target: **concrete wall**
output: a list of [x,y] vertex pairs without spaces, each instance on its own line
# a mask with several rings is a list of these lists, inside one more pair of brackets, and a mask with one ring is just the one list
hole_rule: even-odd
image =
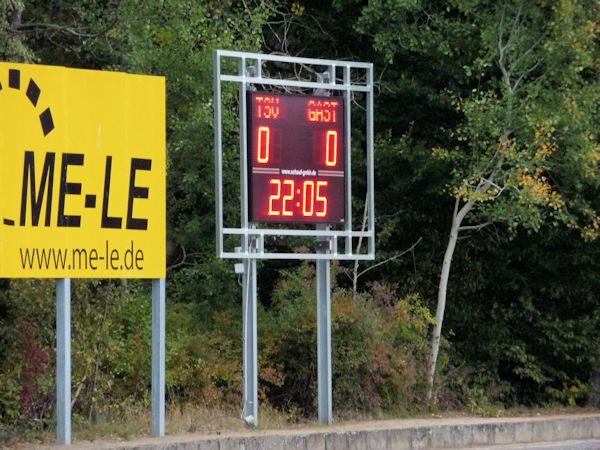
[[447,449],[519,443],[550,442],[577,440],[600,439],[600,414],[584,415],[497,419],[471,418],[404,420],[380,421],[329,427],[318,427],[310,429],[267,431],[249,431],[244,433],[216,435],[189,435],[171,436],[161,439],[146,439],[139,441],[99,444],[101,443],[75,444],[72,448],[124,448],[139,450],[272,450],[290,449],[311,450],[380,450]]

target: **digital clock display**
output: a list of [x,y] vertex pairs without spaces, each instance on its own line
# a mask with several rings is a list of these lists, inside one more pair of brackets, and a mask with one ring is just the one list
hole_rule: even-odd
[[255,222],[290,223],[345,223],[345,179],[344,102],[342,97],[324,97],[269,93],[252,91],[247,93],[248,123],[249,220]]

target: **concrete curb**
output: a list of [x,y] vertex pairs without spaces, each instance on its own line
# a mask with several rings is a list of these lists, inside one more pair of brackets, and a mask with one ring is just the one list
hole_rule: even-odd
[[500,419],[470,418],[400,420],[378,421],[336,426],[293,430],[253,431],[215,435],[179,435],[156,439],[146,439],[128,442],[93,442],[74,444],[71,449],[100,449],[115,448],[135,450],[274,450],[287,449],[310,450],[402,450],[425,449],[452,449],[513,444],[527,444],[545,442],[576,441],[600,439],[600,414],[584,415],[550,416],[530,418],[506,418]]

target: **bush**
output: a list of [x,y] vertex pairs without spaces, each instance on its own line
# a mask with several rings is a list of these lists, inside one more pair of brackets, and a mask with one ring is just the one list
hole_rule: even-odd
[[[417,409],[424,394],[429,343],[428,330],[433,320],[427,308],[423,306],[418,295],[397,298],[394,286],[373,283],[368,292],[354,298],[351,291],[334,287],[332,301],[333,399],[336,411],[342,414],[346,412],[407,411]],[[298,271],[285,271],[273,294],[272,307],[260,316],[260,383],[262,396],[272,405],[285,410],[297,410],[306,415],[315,415],[317,382],[315,273],[313,264],[304,263]]]
[[169,309],[167,329],[167,387],[169,399],[174,402],[189,402],[217,408],[240,405],[242,397],[242,332],[241,311],[215,311],[208,317],[200,318],[193,304],[172,304]]
[[[151,372],[151,298],[149,289],[135,282],[127,286],[111,281],[92,281],[74,280],[72,284],[71,321],[72,347],[72,396],[74,421],[81,417],[93,421],[96,417],[113,418],[121,414],[128,405],[138,402],[149,403],[149,389]],[[55,283],[49,280],[13,280],[2,300],[6,314],[0,323],[1,334],[0,341],[5,357],[0,363],[0,422],[5,426],[42,429],[51,426],[54,421],[56,364]]]

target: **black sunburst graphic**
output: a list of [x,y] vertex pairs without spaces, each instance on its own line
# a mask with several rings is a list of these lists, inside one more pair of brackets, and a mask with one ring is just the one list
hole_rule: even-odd
[[[40,124],[45,138],[54,128],[54,123],[50,106],[42,112],[39,115]],[[41,89],[32,77],[29,81],[25,94],[33,106],[36,108],[41,95]],[[9,74],[8,87],[17,90],[21,90],[21,71],[18,69],[9,69]],[[15,226],[15,221],[11,219],[5,218],[3,220],[3,224],[7,226]],[[0,92],[3,88],[2,84],[0,81]]]
[[[54,129],[54,124],[51,110],[49,107],[39,114],[40,123],[45,137]],[[41,94],[41,90],[37,83],[32,79],[30,79],[26,91],[26,96],[34,107],[36,108]],[[9,83],[8,87],[13,89],[20,90],[21,88],[21,71],[18,69],[9,69]],[[0,90],[2,90],[2,85],[0,82]]]

